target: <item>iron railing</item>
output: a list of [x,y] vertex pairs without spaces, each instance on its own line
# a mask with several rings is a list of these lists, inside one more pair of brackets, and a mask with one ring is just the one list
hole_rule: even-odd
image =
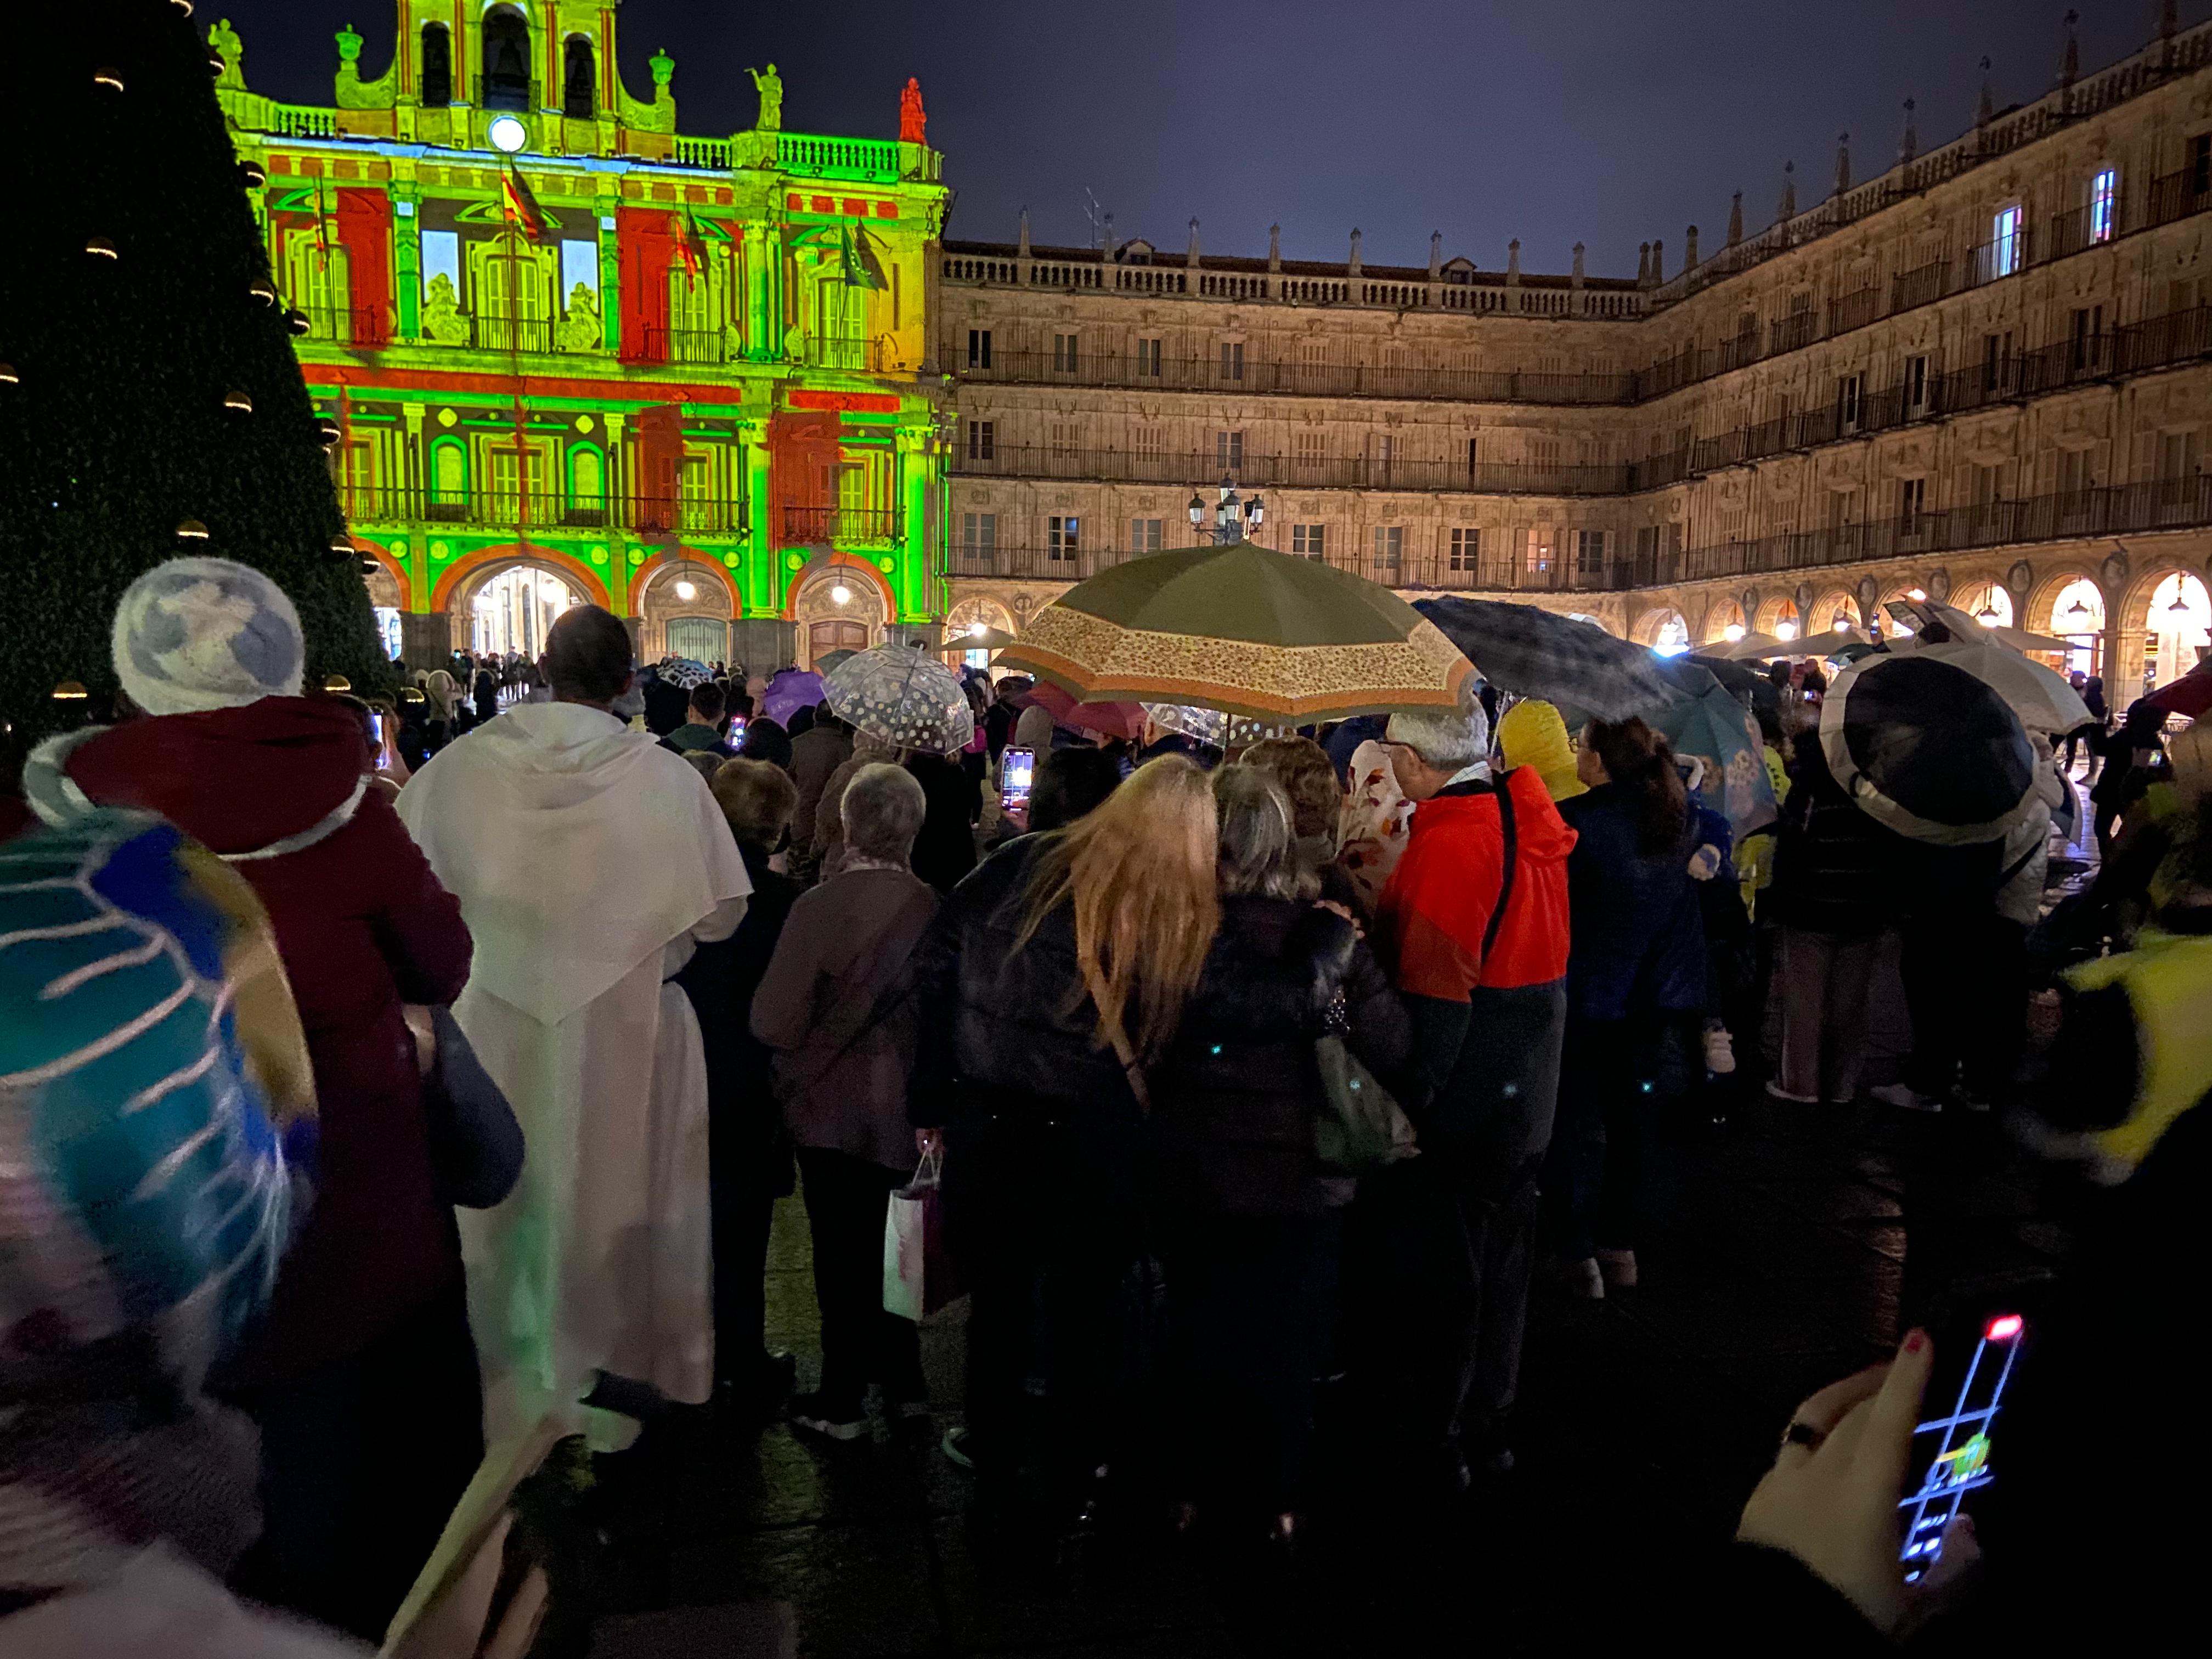
[[1215,449],[1193,453],[998,443],[988,459],[960,453],[953,463],[956,474],[1135,483],[1212,487],[1227,472],[1243,488],[1339,488],[1360,489],[1578,495],[1620,494],[1638,487],[1636,464],[1572,465],[1266,454],[1244,445],[1231,459]]
[[788,543],[836,546],[896,544],[901,537],[900,515],[896,509],[786,505],[782,509],[783,536]]
[[748,528],[744,501],[711,496],[617,494],[581,498],[558,490],[474,488],[456,497],[442,498],[416,487],[339,483],[339,502],[351,523],[386,525],[449,524],[484,528],[614,528],[654,534],[744,535]]

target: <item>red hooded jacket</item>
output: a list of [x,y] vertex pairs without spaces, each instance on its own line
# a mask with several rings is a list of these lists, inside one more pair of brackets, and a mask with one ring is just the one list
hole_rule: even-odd
[[1377,929],[1395,958],[1397,988],[1405,994],[1466,1005],[1476,986],[1499,990],[1551,983],[1565,975],[1570,939],[1566,859],[1577,836],[1563,821],[1535,769],[1523,766],[1504,774],[1515,808],[1518,868],[1506,915],[1486,961],[1481,946],[1504,878],[1502,826],[1496,791],[1482,784],[1452,787],[1420,804],[1413,813],[1407,844],[1378,902]]
[[[252,1380],[267,1382],[358,1350],[460,1272],[453,1213],[434,1192],[415,1046],[402,1018],[402,1002],[450,1003],[468,979],[472,943],[456,901],[443,889],[383,794],[368,790],[343,826],[295,852],[234,863],[266,907],[301,1017],[318,1090],[320,1164],[312,1216],[283,1267],[267,1330],[245,1363]],[[142,719],[111,729],[75,748],[65,762],[66,775],[94,803],[156,811],[217,854],[247,853],[314,829],[352,797],[369,763],[355,714],[336,702],[273,696],[239,708]]]

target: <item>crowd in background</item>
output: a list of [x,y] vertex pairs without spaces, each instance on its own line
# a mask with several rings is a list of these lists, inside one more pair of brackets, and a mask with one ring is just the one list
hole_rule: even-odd
[[[116,657],[138,718],[45,744],[23,769],[25,846],[118,812],[157,815],[234,871],[282,963],[315,1097],[281,1266],[211,1363],[183,1370],[158,1344],[60,1373],[114,1409],[72,1413],[12,1333],[0,1371],[40,1407],[4,1433],[45,1435],[0,1492],[81,1492],[106,1446],[135,1445],[151,1383],[258,1428],[255,1468],[214,1483],[149,1461],[191,1503],[107,1506],[82,1547],[0,1552],[13,1619],[114,1592],[121,1564],[159,1538],[244,1595],[372,1641],[380,1635],[487,1444],[549,1418],[603,1457],[683,1433],[691,1407],[851,1442],[927,1413],[916,1327],[883,1305],[884,1206],[923,1164],[940,1170],[950,1263],[967,1291],[964,1424],[943,1440],[986,1502],[1048,1530],[1092,1529],[1121,1513],[1294,1547],[1307,1510],[1317,1421],[1357,1421],[1390,1478],[1443,1501],[1509,1474],[1528,1298],[1633,1295],[1650,1218],[1653,1145],[1675,1117],[1737,1111],[1761,1083],[1775,1109],[1817,1113],[1872,1097],[1923,1114],[2013,1108],[2107,1188],[2008,1442],[2020,1507],[1989,1546],[1991,1593],[1955,1612],[1969,1632],[2087,1627],[2105,1598],[2063,1566],[2099,1554],[2100,1516],[2152,1512],[2148,1488],[2205,1468],[2204,1430],[2164,1412],[2159,1460],[2111,1455],[2125,1403],[2178,1397],[2198,1338],[2173,1341],[2159,1290],[2190,1259],[2181,1219],[2201,1185],[2212,970],[2212,740],[2137,716],[2088,733],[2102,864],[2094,881],[2046,915],[2044,859],[2072,779],[2044,745],[2046,811],[2004,841],[1937,852],[1885,830],[1844,795],[1798,717],[1820,688],[1799,683],[1764,726],[1783,813],[1739,843],[1664,739],[1638,719],[1569,728],[1550,705],[1486,698],[1222,750],[1164,728],[1102,741],[975,676],[975,742],[957,757],[908,752],[814,704],[772,720],[759,676],[637,668],[621,621],[591,606],[562,616],[539,663],[467,654],[408,676],[391,710],[301,692],[297,619],[266,579],[232,565],[185,573],[269,621],[257,656],[215,635],[220,608],[188,610],[184,650]],[[1929,1345],[1915,1331],[1893,1367],[1810,1400],[1745,1516],[1735,1606],[1853,1642],[1901,1630],[1893,1507]],[[774,1203],[802,1190],[823,1328],[818,1381],[793,1398],[793,1361],[764,1344],[763,1280]],[[1912,1023],[1902,1072],[1871,1085],[1868,1008],[1894,971]],[[1362,1088],[1388,1096],[1406,1139],[1356,1158],[1328,1139]],[[1009,744],[1038,759],[1027,806],[1010,810],[994,782]],[[125,599],[118,641],[162,611],[163,567]],[[259,1504],[256,1543],[201,1511]],[[2180,1544],[2135,1544],[2136,1572]],[[2038,998],[2057,1033],[2029,1043]]]

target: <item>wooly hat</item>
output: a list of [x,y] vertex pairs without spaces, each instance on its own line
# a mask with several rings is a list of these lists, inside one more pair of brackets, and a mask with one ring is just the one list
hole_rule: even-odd
[[301,690],[305,645],[297,612],[285,592],[266,575],[234,562],[212,556],[173,559],[143,574],[126,590],[117,609],[112,636],[112,664],[130,699],[149,714],[162,715],[241,707],[268,696],[296,696]]

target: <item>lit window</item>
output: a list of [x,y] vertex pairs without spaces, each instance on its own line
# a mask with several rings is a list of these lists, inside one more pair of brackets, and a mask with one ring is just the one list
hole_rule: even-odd
[[1079,520],[1076,516],[1052,516],[1048,520],[1048,558],[1053,562],[1073,562],[1079,556]]
[[2089,240],[2094,243],[2110,240],[2115,233],[2118,169],[2107,167],[2096,173],[2091,182],[2089,195]]
[[2001,210],[1994,217],[1992,229],[1990,262],[1991,277],[2001,277],[2013,274],[2020,269],[2024,252],[2022,242],[2022,210],[2017,205]]

